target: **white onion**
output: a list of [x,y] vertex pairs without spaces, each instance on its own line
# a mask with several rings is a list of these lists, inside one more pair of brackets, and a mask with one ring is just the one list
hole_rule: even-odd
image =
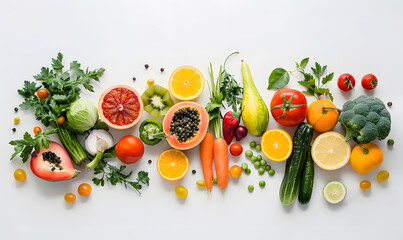
[[108,149],[112,147],[113,147],[114,141],[113,143],[113,138],[110,133],[105,130],[93,130],[88,136],[85,141],[85,145],[86,149],[90,154],[95,155],[99,152],[103,152]]

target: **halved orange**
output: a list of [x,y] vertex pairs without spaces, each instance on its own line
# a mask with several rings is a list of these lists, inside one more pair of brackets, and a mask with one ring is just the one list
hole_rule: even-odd
[[200,96],[204,89],[205,85],[205,80],[201,72],[197,69],[191,66],[181,66],[174,71],[171,75],[169,81],[169,88],[170,92],[176,99],[183,100],[192,100]]
[[179,180],[185,176],[189,168],[189,162],[187,157],[182,151],[175,149],[167,149],[161,153],[158,159],[157,164],[157,170],[160,175],[165,179],[171,181]]
[[280,162],[288,159],[292,152],[293,148],[293,143],[291,138],[289,134],[285,131],[281,129],[270,129],[263,134],[261,141],[261,149],[264,155],[271,160]]

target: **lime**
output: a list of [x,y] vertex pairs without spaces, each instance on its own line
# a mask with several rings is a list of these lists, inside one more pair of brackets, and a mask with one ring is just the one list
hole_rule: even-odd
[[331,182],[327,183],[323,189],[323,195],[325,199],[328,203],[335,204],[337,204],[341,202],[345,199],[347,192],[347,190],[343,183],[342,183],[339,181],[329,181]]

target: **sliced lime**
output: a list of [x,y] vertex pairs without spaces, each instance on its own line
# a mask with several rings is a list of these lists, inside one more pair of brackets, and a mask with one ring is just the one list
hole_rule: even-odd
[[343,183],[342,183],[339,181],[329,181],[331,182],[327,183],[323,189],[323,195],[326,201],[332,204],[337,204],[341,202],[345,199],[347,192],[347,190]]

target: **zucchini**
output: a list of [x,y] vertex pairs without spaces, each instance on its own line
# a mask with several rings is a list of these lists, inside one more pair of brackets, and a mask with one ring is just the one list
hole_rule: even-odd
[[311,153],[311,148],[310,146],[306,155],[306,162],[302,171],[302,174],[300,188],[298,198],[299,203],[303,204],[307,204],[310,201],[312,193],[314,180],[314,164]]
[[293,203],[297,196],[299,190],[301,178],[302,170],[304,166],[306,159],[306,155],[309,147],[312,140],[313,134],[313,127],[307,123],[303,123],[298,126],[295,132],[293,139],[293,145],[294,147],[291,156],[287,159],[285,173],[281,184],[279,193],[281,202],[285,205],[289,205]]

